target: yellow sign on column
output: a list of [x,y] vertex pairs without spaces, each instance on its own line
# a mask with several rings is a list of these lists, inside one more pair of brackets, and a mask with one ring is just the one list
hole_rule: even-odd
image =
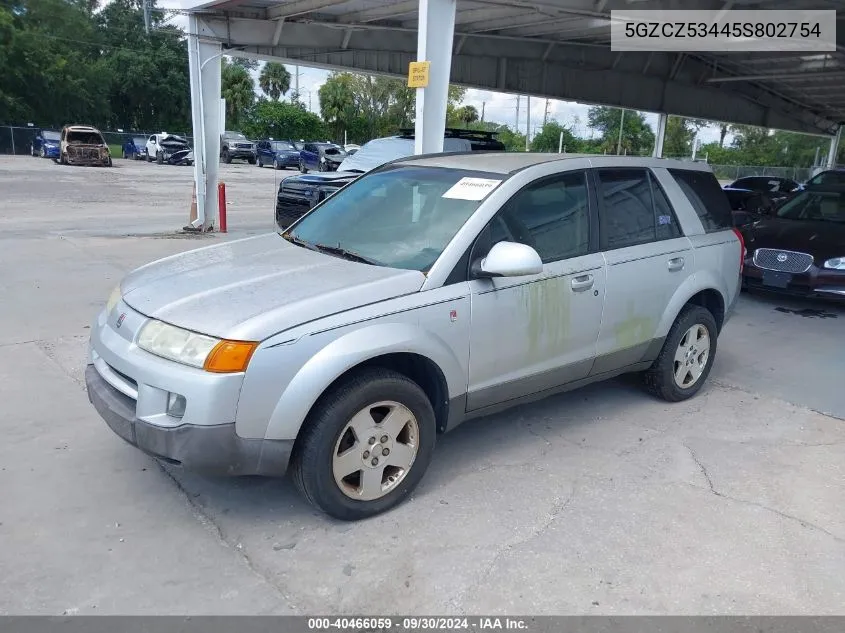
[[410,62],[408,74],[408,82],[407,86],[413,88],[426,88],[429,82],[430,62],[428,61],[422,61],[420,62]]

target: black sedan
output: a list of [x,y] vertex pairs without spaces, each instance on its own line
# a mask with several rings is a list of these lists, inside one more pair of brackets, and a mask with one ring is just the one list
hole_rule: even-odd
[[743,274],[744,287],[814,298],[836,298],[845,300],[845,187],[805,189],[777,205],[769,214],[763,215],[742,227],[747,253]]

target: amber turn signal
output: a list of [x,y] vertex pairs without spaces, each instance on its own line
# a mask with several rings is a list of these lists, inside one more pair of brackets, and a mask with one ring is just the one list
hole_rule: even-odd
[[233,373],[245,371],[253,353],[258,346],[258,342],[236,341],[221,340],[210,352],[204,364],[204,370],[216,373]]

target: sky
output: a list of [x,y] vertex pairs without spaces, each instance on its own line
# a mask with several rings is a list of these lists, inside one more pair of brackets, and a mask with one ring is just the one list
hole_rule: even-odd
[[[517,96],[498,92],[468,89],[463,104],[474,106],[480,114],[484,110],[484,120],[505,124],[513,129],[517,129],[524,134],[528,125],[527,114],[528,97],[524,95],[519,97],[519,111],[517,119]],[[590,106],[572,101],[548,99],[549,118],[569,128],[576,137],[589,138],[595,134],[587,125],[588,119],[587,113]],[[298,66],[299,89],[303,103],[313,112],[319,115],[320,111],[319,106],[318,89],[327,79],[330,71],[303,66]],[[530,127],[532,136],[540,131],[546,106],[546,98],[531,97],[530,102]],[[719,140],[719,128],[714,124],[702,129],[699,133],[700,143],[705,144]],[[181,8],[181,0],[159,0],[157,5],[162,8]],[[658,115],[654,113],[643,113],[647,123],[656,131]],[[187,25],[187,17],[178,14],[170,22],[185,29]],[[292,90],[297,67],[290,64],[285,64],[292,76]],[[259,69],[252,73],[256,81],[256,91]],[[731,135],[727,135],[726,142],[730,143]]]

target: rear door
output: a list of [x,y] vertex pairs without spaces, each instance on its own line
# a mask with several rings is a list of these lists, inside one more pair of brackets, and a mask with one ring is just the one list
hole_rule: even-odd
[[661,343],[655,337],[665,309],[677,289],[695,271],[694,255],[690,240],[683,236],[679,223],[665,193],[652,172],[646,168],[595,168],[593,175],[601,220],[600,241],[607,267],[607,293],[597,347],[597,356],[591,374],[602,374],[655,358],[659,352]]

